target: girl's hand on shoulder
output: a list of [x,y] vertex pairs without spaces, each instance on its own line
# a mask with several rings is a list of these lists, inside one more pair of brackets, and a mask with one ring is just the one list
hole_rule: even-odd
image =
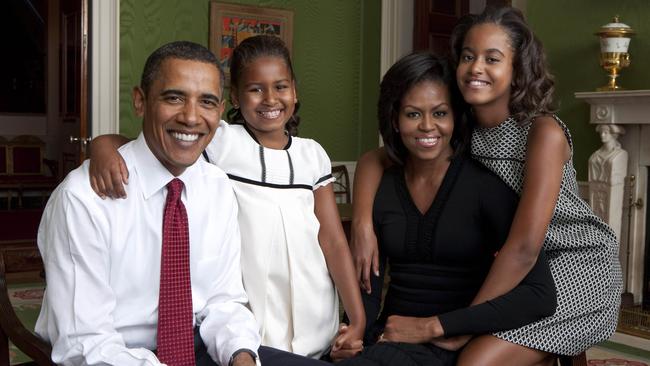
[[128,170],[122,157],[114,146],[109,141],[105,141],[98,138],[91,143],[91,149],[89,171],[91,188],[102,198],[110,197],[111,198],[126,198],[126,192],[123,185],[128,184]]
[[364,225],[353,225],[350,245],[352,255],[356,270],[356,275],[360,282],[360,287],[369,294],[371,293],[370,271],[376,276],[379,276],[379,260],[377,239],[372,226],[368,227],[364,227]]
[[339,324],[339,330],[333,343],[330,355],[333,361],[337,362],[354,356],[363,350],[363,330],[353,325],[348,325],[344,323]]

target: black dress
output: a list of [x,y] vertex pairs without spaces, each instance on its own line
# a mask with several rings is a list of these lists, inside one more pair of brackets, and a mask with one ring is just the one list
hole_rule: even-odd
[[[442,350],[430,344],[412,345],[384,342],[374,345],[389,315],[424,317],[438,315],[447,336],[488,333],[521,326],[553,314],[556,304],[555,287],[543,252],[533,269],[515,289],[500,297],[476,306],[468,307],[484,280],[495,255],[506,239],[518,202],[518,196],[495,175],[472,160],[461,156],[452,161],[435,198],[427,212],[423,214],[415,206],[407,187],[402,166],[395,166],[385,172],[376,195],[373,210],[373,219],[379,243],[380,261],[380,276],[372,279],[373,294],[363,296],[367,319],[365,350],[360,356],[344,362],[345,365],[451,365],[455,363],[456,353]],[[389,265],[390,282],[380,314],[381,292],[386,261]]]

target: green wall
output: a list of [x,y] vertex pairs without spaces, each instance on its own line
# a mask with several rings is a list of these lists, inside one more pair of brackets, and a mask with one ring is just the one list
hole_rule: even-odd
[[[301,102],[301,115],[300,136],[313,138],[320,142],[333,160],[355,160],[364,151],[377,145],[375,109],[378,94],[381,4],[375,0],[240,0],[230,2],[288,9],[294,10],[293,60],[298,82],[298,96]],[[141,128],[141,122],[133,113],[131,103],[131,88],[137,84],[146,58],[157,47],[167,42],[184,39],[208,46],[209,12],[209,0],[120,0],[120,132],[131,137],[137,136]]]
[[574,161],[580,180],[587,180],[587,162],[591,153],[601,145],[600,141],[592,125],[589,125],[589,104],[574,98],[574,92],[593,91],[607,82],[606,72],[598,65],[599,49],[598,37],[593,34],[603,25],[610,22],[614,15],[619,15],[622,22],[632,27],[638,34],[632,38],[630,47],[631,65],[622,72],[617,82],[628,90],[641,89],[650,89],[650,74],[647,68],[650,56],[650,0],[628,0],[622,1],[600,0],[528,0],[526,8],[527,18],[536,34],[544,44],[550,67],[556,78],[556,99],[559,103],[559,116],[568,124],[575,142],[575,152]]

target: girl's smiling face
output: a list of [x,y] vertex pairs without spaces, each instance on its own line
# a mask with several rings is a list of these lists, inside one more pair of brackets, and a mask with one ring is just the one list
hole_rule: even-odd
[[459,88],[466,102],[475,109],[492,108],[509,116],[508,110],[513,76],[513,63],[514,53],[511,47],[509,36],[502,27],[493,23],[484,23],[473,26],[467,33],[464,39],[457,70],[457,79]]
[[425,80],[416,84],[406,93],[402,99],[397,125],[402,141],[409,153],[407,158],[411,161],[433,161],[439,159],[448,159],[453,153],[451,142],[454,126],[454,120],[448,88],[440,81]]
[[254,59],[243,68],[237,85],[231,87],[231,98],[233,105],[239,107],[248,127],[263,146],[275,148],[281,148],[286,144],[287,138],[285,134],[285,124],[293,115],[297,99],[294,81],[289,68],[282,58],[274,56],[262,56]]

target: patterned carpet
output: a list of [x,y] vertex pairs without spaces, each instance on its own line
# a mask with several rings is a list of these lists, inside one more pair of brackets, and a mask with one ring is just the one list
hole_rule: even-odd
[[[21,284],[20,287],[16,286],[9,286],[9,296],[18,317],[27,329],[33,330],[38,315],[42,300],[43,294],[43,285],[39,283],[32,284]],[[30,360],[25,355],[13,346],[13,344],[10,344],[10,354],[11,364],[24,362]]]
[[[587,351],[588,366],[650,366],[650,350],[644,350],[607,341],[593,347]],[[38,316],[43,294],[43,285],[39,283],[23,284],[19,286],[10,286],[9,292],[11,300],[18,316],[25,326],[29,329],[34,329],[35,322]],[[11,364],[24,362],[29,359],[11,344],[10,350]]]

